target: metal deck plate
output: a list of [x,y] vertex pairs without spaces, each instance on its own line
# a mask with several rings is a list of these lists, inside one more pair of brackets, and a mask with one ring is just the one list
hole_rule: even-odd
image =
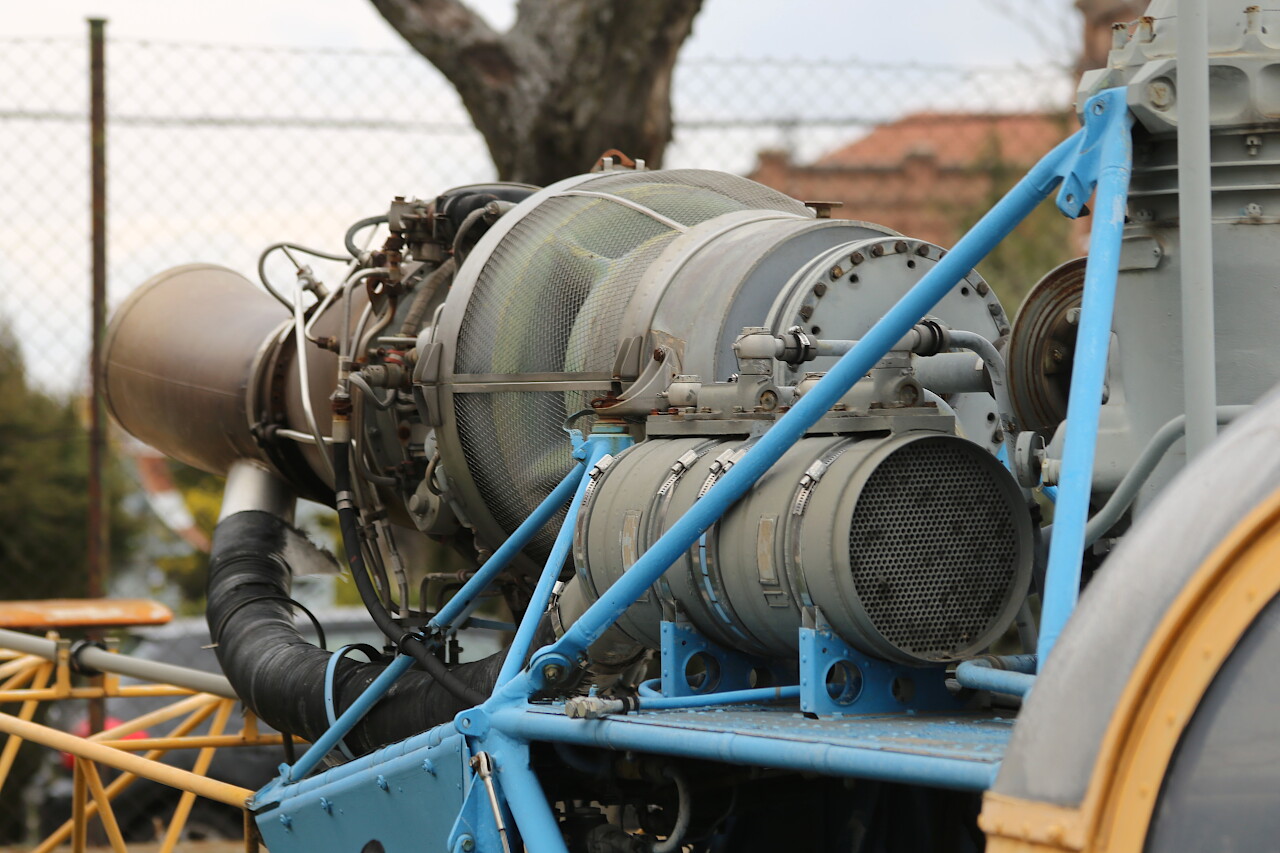
[[796,704],[642,712],[593,720],[569,719],[555,706],[532,706],[495,713],[495,725],[517,736],[535,741],[559,741],[616,750],[633,750],[731,763],[979,791],[991,786],[1013,729],[1014,717],[975,712],[859,715],[814,719],[801,714]]
[[930,714],[854,715],[814,719],[801,714],[797,705],[779,707],[775,705],[671,711],[649,711],[610,719],[635,725],[676,727],[690,730],[729,732],[803,743],[818,743],[830,746],[887,751],[995,764],[1001,760],[1012,731],[1013,718],[984,714],[942,715]]

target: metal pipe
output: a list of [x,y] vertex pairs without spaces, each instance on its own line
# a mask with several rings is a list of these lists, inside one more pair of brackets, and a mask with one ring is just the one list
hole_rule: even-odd
[[639,697],[630,699],[607,699],[595,696],[573,697],[565,701],[564,711],[567,716],[581,718],[596,718],[613,714],[624,714],[630,711],[649,711],[678,710],[739,704],[759,703],[799,698],[801,688],[796,685],[728,691],[717,693],[667,697],[660,695],[652,695],[653,691],[642,683]]
[[296,356],[301,401],[306,422],[315,442],[331,483],[334,478],[334,470],[331,455],[324,451],[324,437],[321,432],[312,406],[305,331],[305,317],[302,305],[304,289],[302,279],[298,279],[292,309],[293,314]]
[[[225,677],[179,666],[141,659],[107,651],[93,646],[83,646],[78,653],[80,664],[100,671],[137,678],[143,680],[175,685],[190,690],[233,699],[238,698]],[[57,642],[6,629],[0,629],[0,646],[51,661],[57,660]]]
[[1110,90],[1094,98],[1086,108],[1103,118],[1105,131],[1100,140],[1099,165],[1096,199],[1090,238],[1090,256],[1085,275],[1079,328],[1070,384],[1065,443],[1054,522],[1059,529],[1050,546],[1042,608],[1038,654],[1042,667],[1078,600],[1081,568],[1099,418],[1101,409],[1132,160],[1132,142],[1129,130],[1132,120],[1121,90]]
[[984,362],[970,353],[945,352],[930,356],[913,356],[911,362],[917,381],[926,389],[945,394],[987,392],[989,379],[983,369]]
[[295,782],[307,776],[319,763],[391,688],[397,679],[413,665],[414,658],[406,654],[401,654],[394,659],[338,718],[308,749],[293,765],[282,771],[281,779],[284,784]]
[[[565,518],[532,595],[523,619],[509,648],[497,681],[499,687],[512,679],[524,665],[538,624],[549,603],[551,594],[572,546],[575,524],[590,477],[582,476],[579,480]],[[599,461],[612,452],[620,452],[621,447],[632,443],[629,434],[620,431],[615,433],[593,432],[586,440],[587,457],[583,468],[589,472]]]
[[1034,655],[1020,655],[1003,658],[980,658],[964,661],[956,668],[955,677],[962,687],[1024,697],[1031,691],[1036,679],[1035,671],[1036,660]]
[[[104,595],[106,573],[109,560],[109,530],[104,484],[106,449],[103,372],[107,274],[106,111],[105,19],[93,18],[88,20],[90,48],[90,129],[92,245],[90,403],[88,478],[86,589],[87,598],[100,598]],[[96,698],[89,701],[88,716],[90,730],[95,733],[104,727],[105,707],[102,699]],[[99,629],[92,629],[85,635],[90,639],[100,639],[102,635]]]
[[1177,48],[1178,113],[1177,132],[1181,296],[1184,409],[1186,416],[1186,452],[1189,461],[1200,454],[1216,437],[1216,372],[1213,269],[1211,224],[1210,110],[1208,21],[1205,0],[1177,0]]
[[1007,465],[1012,469],[1015,450],[1014,446],[1013,411],[1006,378],[1006,371],[1004,359],[992,343],[984,337],[976,333],[960,330],[953,330],[948,333],[952,344],[972,351],[978,355],[985,363],[1000,416]]
[[243,808],[248,798],[254,794],[252,790],[211,779],[160,762],[151,760],[45,726],[23,721],[11,715],[0,713],[0,732],[102,764],[185,791],[238,808]]
[[998,766],[995,762],[982,762],[876,749],[844,747],[814,742],[799,748],[795,742],[763,735],[650,726],[628,720],[577,720],[558,714],[514,706],[493,711],[489,723],[505,735],[530,740],[568,743],[620,751],[630,750],[781,769],[982,792],[992,785]]
[[278,476],[261,464],[250,460],[242,459],[232,464],[227,473],[218,522],[243,511],[253,510],[267,512],[292,524],[296,505],[296,495]]
[[671,833],[661,842],[655,842],[651,849],[651,853],[674,853],[682,848],[682,843],[689,827],[691,816],[691,797],[687,780],[684,774],[678,767],[672,765],[664,768],[663,775],[673,781],[677,789],[677,818]]
[[505,799],[510,807],[527,849],[541,853],[568,853],[558,822],[548,805],[548,801],[537,776],[530,767],[527,747],[514,744],[505,749],[492,751]]
[[[735,502],[821,417],[899,341],[1001,240],[1062,180],[1061,171],[1073,163],[1085,131],[1080,131],[1054,148],[1020,181],[906,294],[902,297],[831,370],[760,438],[758,442],[640,557],[633,566],[590,607],[546,653],[573,662]],[[540,674],[535,666],[533,685],[508,684],[497,692],[508,698],[538,687]]]
[[[1166,422],[1153,436],[1102,508],[1090,518],[1085,528],[1085,546],[1093,544],[1115,524],[1132,503],[1138,492],[1171,447],[1184,434],[1187,422],[1186,415],[1178,415]],[[1235,406],[1219,406],[1216,410],[1216,422],[1225,424],[1246,413],[1252,407],[1245,405]],[[1051,539],[1055,525],[1049,525],[1041,528],[1041,535],[1047,540]]]
[[428,633],[445,632],[452,630],[454,622],[465,618],[479,602],[480,596],[497,576],[569,499],[575,492],[587,469],[583,463],[577,463],[550,494],[479,568],[447,603],[431,618],[426,627]]

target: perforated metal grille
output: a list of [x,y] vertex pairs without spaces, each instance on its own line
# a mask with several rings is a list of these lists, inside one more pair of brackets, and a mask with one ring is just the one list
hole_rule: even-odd
[[921,659],[946,660],[974,651],[973,644],[994,629],[1017,585],[1022,556],[1013,514],[1019,510],[998,478],[1004,473],[989,462],[983,450],[962,440],[941,438],[916,441],[891,454],[868,479],[855,506],[849,540],[854,586],[875,629],[893,645]]

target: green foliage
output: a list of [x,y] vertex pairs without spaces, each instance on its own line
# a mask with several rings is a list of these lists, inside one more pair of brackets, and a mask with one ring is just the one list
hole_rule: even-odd
[[[28,385],[21,353],[8,326],[0,325],[0,450],[0,567],[0,600],[83,596],[87,590],[88,437],[74,400],[58,398]],[[109,564],[116,564],[129,553],[138,525],[120,509],[123,479],[116,461],[109,456],[104,474],[110,548]]]
[[[224,478],[170,459],[169,469],[174,484],[200,530],[211,539],[215,528],[222,501]],[[186,553],[161,557],[155,561],[157,566],[178,589],[180,596],[179,610],[186,615],[203,615],[206,591],[209,554],[192,549]]]

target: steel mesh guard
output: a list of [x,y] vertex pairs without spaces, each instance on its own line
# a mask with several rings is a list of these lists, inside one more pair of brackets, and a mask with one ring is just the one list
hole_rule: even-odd
[[891,454],[869,477],[854,508],[848,547],[855,588],[872,626],[891,644],[922,660],[947,660],[973,653],[992,639],[990,633],[1004,629],[1010,600],[1019,591],[1021,546],[1014,518],[1019,509],[998,477],[1002,473],[979,447],[958,440],[941,438],[915,441]]
[[[688,226],[743,209],[774,209],[805,215],[805,207],[792,199],[744,178],[699,170],[605,174],[545,200],[524,215],[486,258],[467,302],[457,337],[453,374],[468,375],[473,388],[480,374],[538,378],[536,374],[609,374],[620,344],[622,318],[644,273],[679,232],[664,219]],[[558,392],[510,390],[454,393],[455,427],[469,474],[492,520],[505,532],[511,532],[547,496],[571,466],[570,446],[561,422],[608,388],[608,379],[601,379],[599,391]],[[539,561],[549,553],[559,523],[552,521],[525,551]],[[572,195],[581,189],[594,195]]]

